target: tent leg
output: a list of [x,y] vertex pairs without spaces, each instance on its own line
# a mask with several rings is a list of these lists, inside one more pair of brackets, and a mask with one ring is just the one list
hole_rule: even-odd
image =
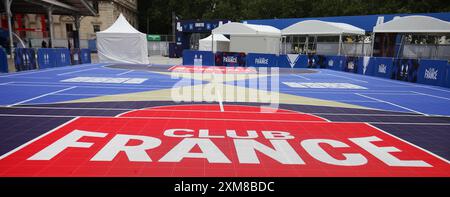
[[339,37],[339,42],[338,51],[338,55],[341,55],[342,39],[342,34],[340,34]]

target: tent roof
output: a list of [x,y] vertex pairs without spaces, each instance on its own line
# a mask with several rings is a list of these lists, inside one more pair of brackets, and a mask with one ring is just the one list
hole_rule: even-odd
[[282,35],[332,35],[349,34],[364,35],[365,31],[362,29],[349,24],[343,23],[329,22],[317,20],[306,20],[301,22],[296,23],[282,30]]
[[281,36],[281,31],[275,27],[263,25],[254,25],[235,22],[231,22],[220,26],[212,30],[213,35],[214,34],[218,34],[237,35],[262,35],[277,36]]
[[374,32],[383,33],[390,33],[388,32],[395,33],[446,33],[450,32],[450,22],[444,21],[433,17],[418,15],[414,15],[412,16],[398,17],[388,22],[375,26],[373,30]]
[[137,30],[131,25],[129,23],[126,19],[122,14],[120,14],[116,21],[108,28],[106,30],[96,33],[136,33],[143,34]]
[[[229,42],[230,40],[228,38],[221,34],[214,34],[214,41],[227,41]],[[209,36],[205,38],[200,40],[201,41],[212,41],[212,35]]]

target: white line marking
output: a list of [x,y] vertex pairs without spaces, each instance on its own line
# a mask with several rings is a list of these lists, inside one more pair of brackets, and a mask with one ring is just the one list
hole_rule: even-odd
[[70,74],[77,73],[91,70],[100,69],[98,68],[90,68],[88,69],[79,70],[75,71],[69,72],[58,74],[56,75],[61,76]]
[[72,66],[66,66],[59,68],[54,68],[39,70],[34,70],[22,71],[10,74],[1,75],[0,77],[9,77],[20,76],[24,75],[40,73],[52,71],[57,71],[71,69],[80,68],[90,66],[97,66],[102,64],[86,64],[88,65]]
[[338,77],[351,80],[354,81],[362,82],[365,83],[369,83],[366,81],[360,80],[352,78],[350,78],[342,76],[331,74],[325,74],[328,75]]
[[409,108],[404,107],[390,102],[379,99],[378,99],[368,96],[358,93],[353,93],[362,97],[363,97],[377,101],[385,103],[401,108],[415,113],[420,114],[427,116],[428,116],[430,115],[414,110],[413,110]]
[[[153,90],[158,90],[168,88],[172,88],[170,87],[151,88],[144,88],[129,86],[122,87],[118,86],[96,86],[78,85],[77,83],[77,87],[82,88],[87,88],[110,89],[118,89],[141,90],[148,90],[146,91]],[[19,86],[34,87],[32,86],[41,87],[72,87],[74,86],[69,86],[73,84],[61,85],[46,85],[28,84],[19,84],[16,82],[15,82],[6,85],[15,86]]]
[[446,100],[450,100],[450,98],[449,98],[438,96],[433,95],[419,92],[413,91],[411,91],[411,92],[422,95],[431,97],[438,98]]
[[7,82],[5,83],[1,83],[0,85],[8,85],[14,82]]
[[441,157],[421,147],[407,141],[390,133],[385,131],[370,124],[367,124],[367,125],[384,133],[405,143],[410,145],[423,151],[439,159],[440,159],[445,162],[450,164],[450,162],[444,158]]
[[[86,86],[96,86],[101,85],[102,87],[106,86],[113,87],[119,87],[117,88],[124,87],[149,87],[149,85],[145,85],[129,84],[108,84],[94,83],[74,82],[34,82],[18,81],[14,81],[9,83],[20,84],[40,85],[60,85],[67,86],[73,84],[78,84]],[[152,87],[163,88],[171,88],[174,86],[163,86],[151,85]],[[164,80],[154,79],[160,82]],[[169,81],[172,82],[174,81]]]
[[72,119],[49,131],[31,140],[24,144],[0,156],[0,160],[1,160],[10,155],[18,151],[34,142],[48,135],[61,128],[78,119],[78,117],[76,117]]
[[[418,114],[369,114],[371,113],[367,114],[361,113],[362,114],[344,113],[314,113],[313,111],[313,114],[319,115],[323,115],[340,116],[382,116],[399,117],[424,117],[424,115]],[[450,116],[433,115],[431,115],[429,116],[426,117],[448,117]]]
[[359,77],[364,76],[373,79],[386,82],[394,83],[404,85],[421,88],[425,88],[435,90],[446,92],[450,92],[449,90],[439,89],[441,88],[435,88],[423,85],[419,85],[414,83],[408,82],[399,81],[395,80],[382,78],[373,76],[363,75],[356,74],[344,72],[339,71],[329,70],[328,69],[325,71],[331,71],[337,73],[341,73],[345,74]]
[[74,86],[60,90],[52,92],[45,94],[35,97],[22,101],[15,103],[11,105],[7,105],[10,106],[19,105],[33,100],[47,96],[61,92],[72,89],[76,88],[78,86]]
[[115,75],[119,76],[124,75],[130,73],[134,71],[135,70],[130,70],[125,72],[117,74]]
[[411,94],[411,91],[372,91],[360,89],[351,89],[353,90],[347,89],[343,89],[340,91],[333,90],[327,91],[319,91],[311,89],[295,89],[299,91],[287,90],[283,90],[280,92],[293,92],[291,93],[299,92],[301,91],[306,93],[331,94],[347,94],[352,93],[356,91],[360,93],[364,93],[364,94],[368,93],[373,94],[403,94],[401,93],[407,94]]
[[[355,92],[311,92],[307,91],[305,92],[300,92],[303,94],[350,94]],[[379,93],[363,92],[359,92],[365,94],[383,95],[415,95],[417,94],[407,93]],[[283,94],[283,92],[292,93],[300,93],[297,91],[298,92],[290,91],[282,91]],[[335,99],[334,101],[336,101]]]
[[109,96],[114,94],[75,94],[61,93],[62,94],[56,93],[58,94],[53,94],[53,96]]
[[[217,94],[217,100],[219,103],[220,111],[223,112],[224,112],[224,108],[223,103],[222,95],[217,89],[219,88],[214,88],[215,90],[216,96]],[[213,71],[213,74],[214,78],[217,78],[217,76]]]
[[216,90],[217,97],[219,104],[221,113],[222,112],[224,112],[224,108],[223,104],[222,97],[221,93],[215,88]]
[[[122,108],[95,108],[85,107],[87,108],[79,107],[53,107],[29,106],[12,106],[8,108],[16,108],[33,109],[47,109],[64,110],[106,110],[117,111],[130,110],[134,110],[136,109]],[[2,107],[6,107],[8,106],[4,106]]]
[[306,80],[310,81],[311,79],[305,77],[297,74],[290,74],[292,75]]

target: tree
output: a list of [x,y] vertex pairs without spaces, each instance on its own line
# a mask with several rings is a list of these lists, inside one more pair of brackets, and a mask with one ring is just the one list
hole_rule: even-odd
[[356,15],[383,14],[408,13],[450,12],[450,5],[447,0],[191,0],[187,1],[173,0],[138,0],[138,6],[140,31],[146,32],[147,26],[147,18],[149,19],[150,29],[147,33],[168,34],[171,32],[171,13],[174,12],[183,19],[228,19],[234,21],[239,21],[249,19],[293,18]]

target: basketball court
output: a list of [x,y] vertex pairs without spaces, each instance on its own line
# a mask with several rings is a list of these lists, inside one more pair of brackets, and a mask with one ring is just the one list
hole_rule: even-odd
[[[0,176],[5,177],[183,177],[362,177],[372,176],[395,177],[420,177],[449,176],[450,142],[450,89],[441,88],[324,69],[279,69],[276,73],[254,68],[201,67],[173,65],[85,64],[0,75],[0,122],[2,126],[0,154]],[[215,98],[208,101],[174,99],[174,95],[184,89],[192,93],[191,97],[208,94]],[[223,89],[212,88],[207,91],[210,84],[221,84]],[[246,92],[247,98],[240,98],[238,92]],[[216,75],[221,75],[221,81],[213,80]],[[269,79],[261,83],[260,78]]]

